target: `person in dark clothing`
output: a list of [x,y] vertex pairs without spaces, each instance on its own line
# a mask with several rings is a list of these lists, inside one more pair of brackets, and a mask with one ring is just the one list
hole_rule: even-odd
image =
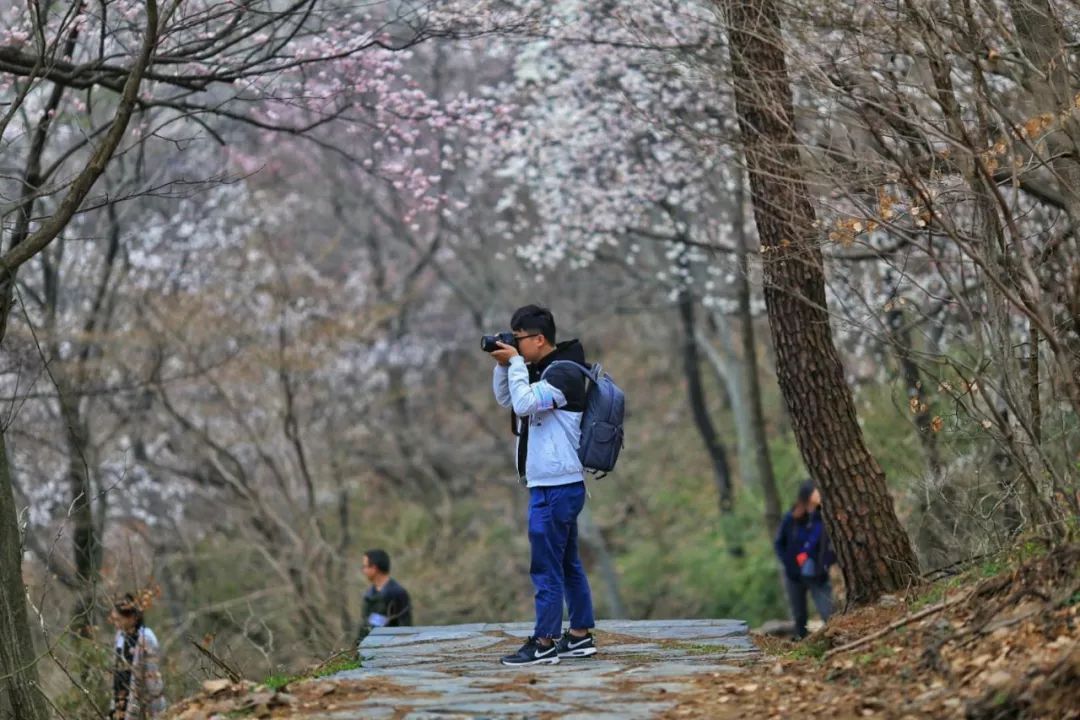
[[363,597],[362,606],[362,620],[357,639],[357,645],[376,627],[412,626],[411,601],[406,590],[390,576],[390,557],[383,549],[371,549],[363,555],[362,570],[363,574],[372,584]]
[[[557,664],[561,659],[590,657],[598,652],[592,629],[595,625],[590,585],[578,552],[578,518],[586,502],[585,473],[578,455],[582,415],[586,406],[586,383],[581,372],[568,363],[585,364],[585,351],[578,340],[556,342],[556,326],[550,310],[534,305],[518,308],[510,322],[515,341],[513,346],[502,343],[490,354],[496,362],[493,375],[493,388],[497,404],[512,410],[517,443],[517,472],[529,491],[528,532],[531,553],[530,576],[533,584],[536,621],[533,633],[518,651],[499,660],[505,665]],[[569,628],[562,632],[564,600],[569,614]]]
[[805,480],[800,487],[796,503],[783,517],[774,542],[775,551],[784,568],[785,583],[795,627],[795,634],[799,639],[807,635],[808,608],[806,595],[808,591],[823,621],[827,621],[832,613],[832,590],[828,572],[836,559],[826,532],[820,508],[821,497],[811,480]]

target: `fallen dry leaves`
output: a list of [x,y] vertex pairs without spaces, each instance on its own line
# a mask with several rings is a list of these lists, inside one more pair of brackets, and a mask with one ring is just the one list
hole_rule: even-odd
[[[960,602],[898,628],[859,648],[822,660],[799,656],[794,643],[768,638],[756,638],[766,654],[758,672],[742,678],[695,678],[695,691],[681,696],[666,718],[784,718],[796,716],[840,718],[962,718],[972,720],[1007,718],[1080,719],[1080,544],[1054,550],[1044,558],[1023,565],[1011,573],[951,589],[949,598],[969,595]],[[840,647],[882,629],[912,613],[907,602],[892,602],[839,616],[805,642],[820,652]]]
[[334,681],[315,679],[294,682],[279,692],[248,682],[234,683],[226,679],[205,681],[200,694],[169,709],[167,716],[170,720],[222,720],[234,718],[298,718],[313,717],[342,708],[347,708],[375,694],[403,691],[398,685],[377,678],[362,681]]

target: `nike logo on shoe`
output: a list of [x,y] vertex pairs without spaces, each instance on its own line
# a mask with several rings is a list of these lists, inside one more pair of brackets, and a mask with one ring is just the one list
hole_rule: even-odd
[[557,646],[560,657],[567,658],[581,658],[593,656],[597,653],[597,650],[594,637],[590,634],[580,637],[575,636],[565,631]]
[[553,664],[559,664],[558,645],[553,644],[545,648],[534,638],[530,638],[516,653],[503,657],[500,662],[504,665],[513,666]]

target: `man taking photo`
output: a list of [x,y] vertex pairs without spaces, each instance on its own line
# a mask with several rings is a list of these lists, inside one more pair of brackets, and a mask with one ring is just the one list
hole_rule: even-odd
[[[515,311],[511,323],[514,345],[499,341],[491,354],[496,361],[493,382],[495,398],[501,406],[513,409],[517,446],[517,470],[530,492],[528,529],[531,551],[530,573],[535,592],[536,623],[533,634],[517,652],[502,658],[503,665],[557,664],[561,658],[592,656],[597,650],[591,630],[595,625],[589,583],[579,557],[577,518],[585,503],[584,469],[578,455],[581,416],[585,409],[586,385],[584,374],[569,364],[554,364],[563,360],[585,365],[584,349],[576,339],[556,344],[556,326],[550,310],[531,304]],[[564,597],[569,610],[570,629],[561,634]]]

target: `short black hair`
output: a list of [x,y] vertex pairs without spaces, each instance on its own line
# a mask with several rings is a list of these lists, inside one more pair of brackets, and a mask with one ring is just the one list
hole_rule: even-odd
[[391,566],[390,558],[387,552],[381,549],[371,549],[364,553],[367,558],[369,563],[384,573],[389,573]]
[[552,346],[556,344],[556,328],[552,313],[549,309],[536,305],[527,305],[516,310],[511,318],[511,331],[532,331],[541,333]]

